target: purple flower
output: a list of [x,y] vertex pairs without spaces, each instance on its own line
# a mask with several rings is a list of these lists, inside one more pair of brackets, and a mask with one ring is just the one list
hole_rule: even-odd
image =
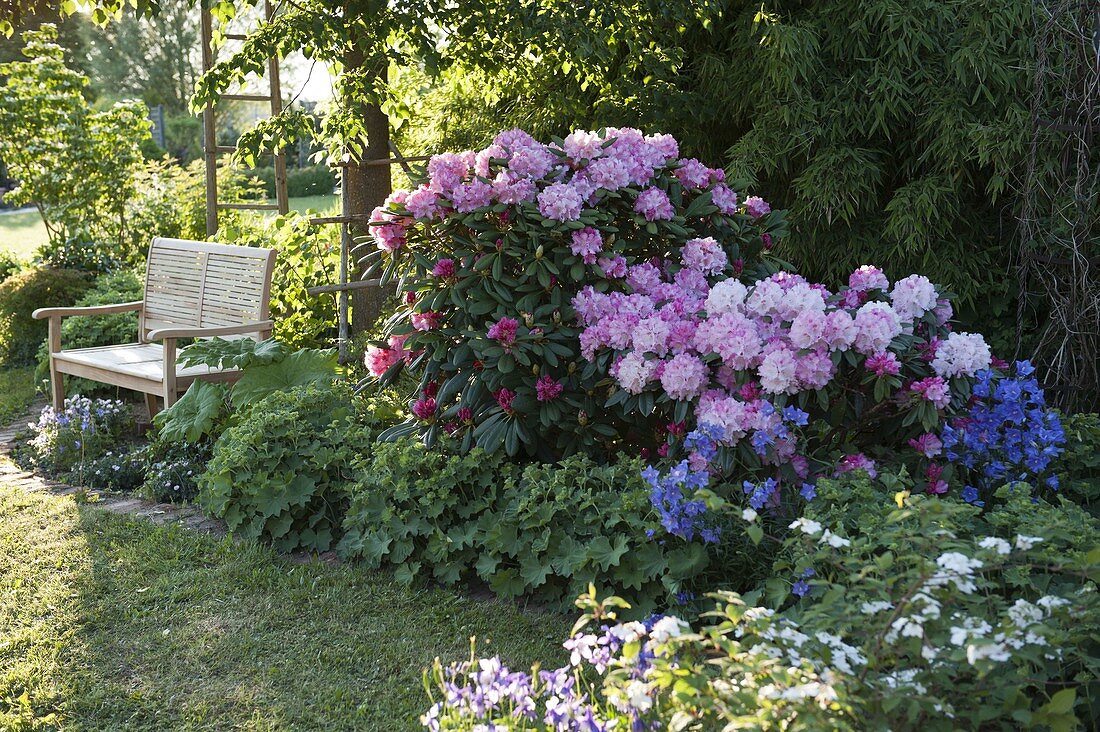
[[758,218],[770,212],[771,208],[769,204],[761,198],[757,196],[751,196],[746,198],[744,203],[746,211],[751,218]]
[[556,183],[547,187],[537,198],[539,210],[544,217],[561,222],[574,221],[580,217],[583,201],[583,196],[575,187],[564,183]]
[[518,320],[508,317],[503,317],[489,328],[487,332],[487,337],[498,341],[506,348],[510,346],[515,342],[518,326]]
[[448,258],[444,258],[437,261],[432,270],[432,275],[439,278],[449,278],[454,277],[456,271],[455,260]]
[[563,385],[548,375],[543,375],[536,381],[536,393],[538,401],[543,402],[552,401],[560,396],[563,390]]
[[662,189],[651,187],[644,190],[639,194],[635,203],[634,210],[643,215],[647,221],[664,220],[672,219],[675,212],[667,194]]

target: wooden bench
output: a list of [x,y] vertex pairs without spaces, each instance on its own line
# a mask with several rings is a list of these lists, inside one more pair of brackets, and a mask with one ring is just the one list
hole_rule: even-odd
[[[144,393],[151,415],[159,411],[156,398],[160,396],[165,407],[171,406],[194,380],[235,381],[240,372],[199,366],[179,368],[176,363],[176,342],[184,338],[237,337],[268,338],[273,326],[269,313],[272,274],[276,255],[275,250],[161,238],[152,241],[147,263],[143,301],[100,306],[38,309],[33,312],[34,319],[48,318],[51,390],[54,408],[63,409],[65,373]],[[138,312],[137,343],[68,350],[61,350],[61,322],[64,317],[100,315],[130,311]]]

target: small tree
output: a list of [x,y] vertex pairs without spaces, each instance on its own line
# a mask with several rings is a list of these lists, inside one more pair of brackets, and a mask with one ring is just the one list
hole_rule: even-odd
[[45,23],[40,29],[23,33],[25,61],[0,64],[0,80],[4,80],[0,97],[0,156],[19,185],[6,195],[7,200],[17,205],[33,203],[42,215],[52,247],[74,239],[115,247],[114,259],[127,259],[130,253],[126,205],[135,189],[135,174],[143,163],[138,144],[150,134],[146,108],[142,102],[125,101],[102,111],[93,111],[82,93],[89,82],[85,76],[67,67],[55,25]]

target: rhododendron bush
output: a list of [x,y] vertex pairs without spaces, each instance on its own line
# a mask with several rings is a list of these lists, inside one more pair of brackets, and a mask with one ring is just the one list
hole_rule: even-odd
[[386,341],[367,350],[367,369],[388,384],[405,371],[420,381],[410,421],[390,431],[387,437],[418,432],[431,444],[441,428],[461,439],[465,445],[552,457],[577,451],[600,452],[639,442],[631,412],[607,408],[610,384],[604,366],[584,362],[574,302],[579,293],[630,293],[638,284],[626,274],[665,270],[667,262],[692,261],[679,284],[696,289],[708,274],[758,279],[779,269],[769,251],[784,231],[783,216],[758,197],[742,197],[725,183],[722,171],[679,156],[677,141],[667,135],[644,135],[633,129],[607,129],[598,133],[579,131],[546,145],[517,130],[503,132],[483,151],[435,155],[427,165],[427,179],[413,191],[397,191],[372,215],[373,269],[386,281],[400,280],[404,305],[386,325]]
[[[993,363],[990,349],[980,335],[952,332],[950,299],[923,276],[911,275],[891,284],[880,270],[866,265],[852,274],[847,285],[835,293],[798,275],[780,271],[748,286],[735,278],[702,247],[685,246],[678,263],[641,263],[627,268],[630,294],[583,289],[573,304],[585,328],[580,337],[583,355],[600,370],[607,369],[619,389],[608,402],[627,413],[658,415],[657,454],[688,454],[669,479],[650,474],[657,503],[671,532],[690,536],[699,524],[677,520],[700,513],[699,504],[676,505],[677,494],[700,489],[714,473],[755,478],[744,486],[754,510],[779,503],[781,490],[809,493],[817,476],[861,468],[874,472],[874,463],[867,453],[912,443],[927,455],[943,418],[966,411],[974,377]],[[939,492],[942,468],[930,463],[925,476],[932,492]]]

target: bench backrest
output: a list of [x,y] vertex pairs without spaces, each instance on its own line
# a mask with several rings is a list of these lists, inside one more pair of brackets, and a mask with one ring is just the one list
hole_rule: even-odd
[[154,238],[149,252],[145,282],[144,306],[140,334],[143,341],[149,331],[167,327],[211,327],[236,325],[244,322],[266,320],[269,316],[271,283],[276,254],[275,250],[164,238]]

